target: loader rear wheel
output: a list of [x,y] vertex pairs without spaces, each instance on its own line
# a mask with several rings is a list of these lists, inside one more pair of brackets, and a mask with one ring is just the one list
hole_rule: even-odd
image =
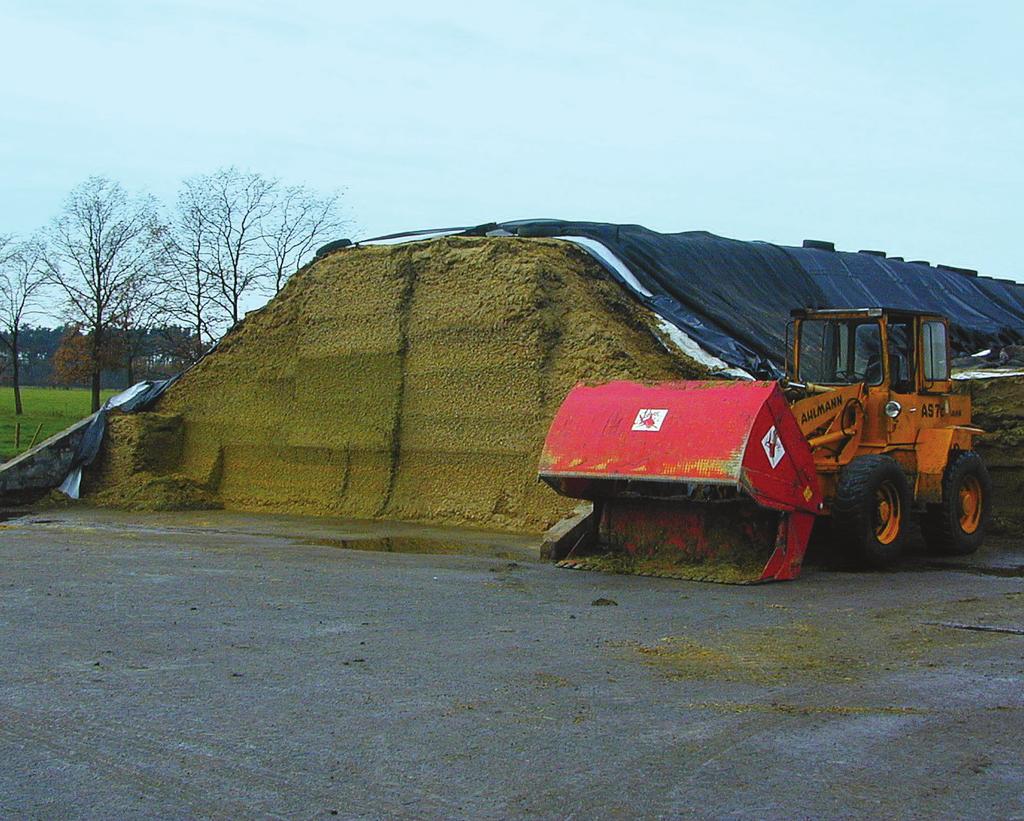
[[941,504],[929,505],[921,520],[921,530],[928,548],[933,552],[948,555],[967,555],[975,552],[983,544],[991,495],[991,481],[986,467],[980,456],[975,451],[961,451],[951,458],[943,476]]
[[847,557],[870,567],[879,568],[895,563],[902,554],[910,496],[909,484],[900,466],[891,457],[882,455],[869,455],[857,458],[846,467],[840,476],[833,508],[834,532]]

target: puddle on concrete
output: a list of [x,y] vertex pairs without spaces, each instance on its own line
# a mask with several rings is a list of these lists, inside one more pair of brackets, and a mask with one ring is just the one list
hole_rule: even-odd
[[502,547],[468,540],[394,536],[392,537],[358,537],[347,539],[320,538],[299,540],[299,544],[372,552],[442,555],[464,555],[508,559],[522,559],[524,554]]
[[929,621],[922,624],[961,630],[980,632],[986,632],[1024,636],[1024,629],[1017,627],[980,624],[970,624],[957,622],[935,621]]
[[924,567],[929,570],[948,570],[978,575],[1013,578],[1019,578],[1024,577],[1024,565],[1017,565],[999,566],[933,562],[928,564]]
[[25,524],[48,523],[56,521],[52,519],[38,518],[34,515],[36,511],[33,507],[29,506],[19,507],[14,506],[12,507],[0,508],[0,522],[18,519],[23,520],[18,524]]

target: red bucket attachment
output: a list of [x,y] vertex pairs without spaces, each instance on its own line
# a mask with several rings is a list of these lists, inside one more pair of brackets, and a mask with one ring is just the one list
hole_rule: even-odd
[[[747,580],[788,579],[797,576],[822,497],[811,451],[778,385],[773,382],[683,382],[646,385],[629,382],[615,382],[595,387],[577,386],[567,396],[550,427],[539,467],[540,477],[565,496],[593,500],[599,512],[601,542],[626,556],[648,556],[658,548],[704,566],[722,558],[737,566],[750,564],[737,558],[737,540],[724,537],[717,520],[730,520],[760,552],[763,570]],[[732,514],[703,513],[694,503],[740,502],[746,497],[762,508],[783,514],[770,519],[727,505]]]

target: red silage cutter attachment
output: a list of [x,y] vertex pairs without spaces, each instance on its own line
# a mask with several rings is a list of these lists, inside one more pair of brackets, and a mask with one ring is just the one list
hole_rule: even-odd
[[776,382],[713,382],[680,382],[645,385],[632,382],[614,382],[594,387],[576,386],[567,396],[548,430],[538,475],[562,495],[594,501],[596,537],[589,546],[581,544],[561,565],[733,582],[795,579],[799,572],[822,496],[811,450]]

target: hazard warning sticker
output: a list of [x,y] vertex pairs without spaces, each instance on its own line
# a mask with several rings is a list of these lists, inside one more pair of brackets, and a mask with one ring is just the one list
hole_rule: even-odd
[[761,440],[762,445],[772,469],[776,468],[785,453],[784,447],[779,437],[775,426],[772,426]]
[[660,430],[669,409],[640,409],[637,414],[632,426],[632,431],[647,431],[656,432]]

